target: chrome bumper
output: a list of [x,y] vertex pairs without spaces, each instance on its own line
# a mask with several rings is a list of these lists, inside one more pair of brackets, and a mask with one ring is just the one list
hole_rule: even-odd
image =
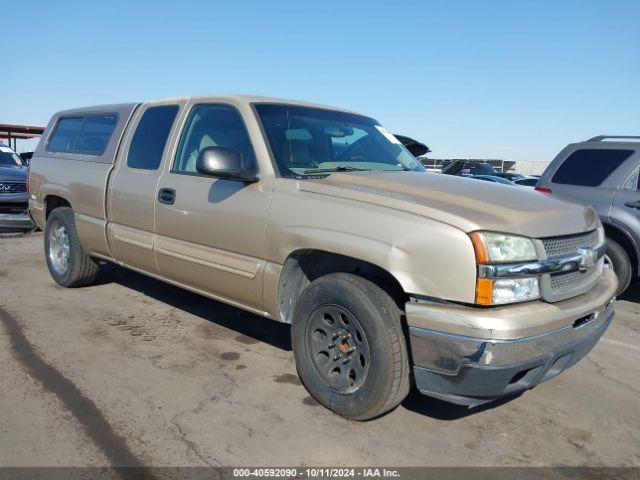
[[412,354],[415,365],[447,374],[457,374],[464,364],[472,363],[482,366],[500,366],[517,364],[548,355],[558,348],[589,336],[601,329],[611,319],[615,300],[611,299],[604,309],[596,311],[568,326],[542,334],[529,337],[508,340],[484,339],[463,336],[428,330],[417,327],[410,327]]
[[28,213],[24,213],[20,214],[0,214],[0,228],[11,229],[30,229],[35,227],[35,225]]
[[575,363],[588,353],[609,325],[613,317],[614,295],[617,285],[614,273],[607,269],[592,291],[572,299],[556,303],[534,302],[513,306],[488,309],[432,304],[407,304],[407,315],[416,384],[423,393],[460,404],[475,405],[524,390],[552,377]]

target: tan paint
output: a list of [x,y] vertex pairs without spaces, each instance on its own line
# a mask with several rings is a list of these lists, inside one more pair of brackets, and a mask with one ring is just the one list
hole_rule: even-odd
[[[102,219],[106,219],[104,204],[106,192],[107,177],[112,165],[75,160],[63,160],[51,157],[35,157],[35,162],[30,172],[30,194],[35,196],[34,202],[44,204],[48,196],[58,196],[64,198],[73,206],[74,212],[91,217]],[[44,212],[40,210],[34,212],[40,227],[44,225]]]
[[221,250],[216,249],[166,237],[158,236],[155,241],[155,251],[160,254],[218,270],[231,273],[252,279],[255,279],[259,268],[263,263],[263,261]]
[[110,256],[110,252],[106,242],[106,232],[105,230],[107,223],[104,219],[102,219],[74,212],[75,214],[76,226],[83,248],[87,251],[99,254]]
[[[274,192],[271,211],[268,259],[282,265],[291,252],[304,249],[316,249],[360,259],[374,264],[390,272],[399,282],[407,292],[466,302],[473,302],[476,275],[475,258],[469,237],[460,229],[412,214],[333,196],[321,195],[303,190],[308,182],[279,179]],[[444,276],[436,272],[448,272]]]
[[466,232],[477,230],[487,230],[512,233],[535,238],[568,234],[594,229],[599,225],[597,217],[592,209],[585,209],[583,205],[543,195],[533,190],[516,186],[496,185],[462,177],[427,173],[403,172],[352,172],[334,174],[324,180],[309,180],[301,183],[300,190],[348,199],[397,211],[411,213],[456,227]]
[[155,234],[148,232],[140,231],[142,230],[122,226],[114,224],[109,224],[110,235],[114,242],[119,243],[121,242],[137,248],[149,251],[153,251]]

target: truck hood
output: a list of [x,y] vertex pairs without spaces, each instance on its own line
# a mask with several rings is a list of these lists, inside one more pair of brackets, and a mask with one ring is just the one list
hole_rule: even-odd
[[0,166],[0,182],[7,181],[27,181],[28,169],[25,167],[15,166],[17,167],[9,166]]
[[303,180],[299,182],[299,190],[375,205],[421,216],[448,224],[467,232],[485,230],[517,234],[534,238],[572,234],[595,229],[598,224],[597,215],[593,209],[568,200],[561,200],[524,187],[497,184],[466,178],[432,173],[402,172],[362,172],[334,173],[323,179]]

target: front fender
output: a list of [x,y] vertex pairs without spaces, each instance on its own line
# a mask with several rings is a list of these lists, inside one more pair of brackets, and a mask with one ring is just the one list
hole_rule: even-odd
[[268,248],[270,260],[282,265],[291,253],[300,250],[319,250],[337,254],[368,262],[389,272],[399,283],[406,293],[468,303],[473,303],[475,294],[476,268],[475,256],[472,244],[467,234],[452,226],[412,214],[332,197],[322,197],[321,209],[312,195],[305,194],[289,200],[286,195],[274,195],[272,207]]

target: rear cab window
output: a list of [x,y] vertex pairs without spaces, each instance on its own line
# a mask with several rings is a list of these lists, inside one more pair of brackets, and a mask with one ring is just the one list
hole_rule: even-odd
[[564,161],[556,171],[551,180],[552,183],[581,186],[585,186],[594,187],[599,186],[624,162],[636,151],[627,149],[579,149],[570,154]]
[[46,145],[46,150],[53,152],[72,153],[91,155],[101,155],[107,147],[118,120],[118,113],[102,113],[96,114],[61,117],[58,121]]
[[135,169],[152,170],[156,170],[160,165],[165,147],[179,107],[178,105],[162,105],[148,108],[143,114],[137,126],[130,145],[127,158],[127,167]]

